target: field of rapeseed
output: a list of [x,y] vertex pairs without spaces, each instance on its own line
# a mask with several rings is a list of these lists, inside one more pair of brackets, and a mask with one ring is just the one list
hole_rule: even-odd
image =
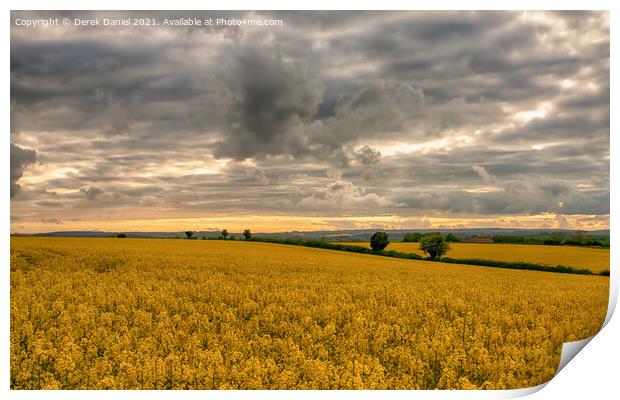
[[609,278],[598,276],[585,276],[467,266],[398,259],[309,248],[250,242],[128,239],[11,238],[11,388],[16,389],[331,389],[519,388],[536,385],[551,379],[557,367],[563,342],[581,339],[595,334],[603,322],[607,306]]

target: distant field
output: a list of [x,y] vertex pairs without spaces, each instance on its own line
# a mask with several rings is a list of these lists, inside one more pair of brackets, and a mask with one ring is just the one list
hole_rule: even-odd
[[[579,268],[587,268],[594,272],[599,272],[610,269],[610,249],[568,246],[527,245],[523,244],[505,244],[457,243],[450,243],[450,249],[446,256],[459,259],[473,258],[504,261],[519,261],[552,265],[564,265]],[[419,248],[419,243],[393,242],[388,245],[387,249],[424,255]],[[364,246],[369,246],[368,242],[348,242],[348,244]]]
[[399,259],[294,246],[234,241],[209,241],[129,239],[11,238],[11,373],[11,389],[226,389],[230,388],[311,389],[341,389],[516,388],[537,385],[551,379],[557,368],[563,342],[590,337],[600,329],[607,309],[609,278],[598,276],[585,276],[518,270],[512,270]]

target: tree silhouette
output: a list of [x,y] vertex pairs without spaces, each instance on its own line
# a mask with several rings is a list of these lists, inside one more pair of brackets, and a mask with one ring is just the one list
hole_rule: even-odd
[[373,250],[377,251],[385,249],[389,243],[388,233],[384,232],[375,232],[371,237],[370,241],[370,245]]

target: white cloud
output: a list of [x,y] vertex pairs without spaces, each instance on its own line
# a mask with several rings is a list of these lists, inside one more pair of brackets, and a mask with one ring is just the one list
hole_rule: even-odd
[[490,182],[493,178],[486,170],[483,166],[475,165],[471,167],[473,171],[474,171],[486,182]]
[[392,201],[382,197],[374,193],[370,193],[354,185],[353,183],[342,178],[340,171],[334,170],[329,170],[327,174],[327,183],[324,189],[320,189],[315,193],[301,199],[297,205],[301,208],[307,210],[338,210],[351,212],[368,211],[368,209],[372,209],[399,206]]

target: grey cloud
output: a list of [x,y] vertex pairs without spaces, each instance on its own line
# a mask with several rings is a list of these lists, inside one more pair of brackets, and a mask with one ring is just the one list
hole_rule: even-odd
[[351,146],[358,141],[380,135],[386,139],[404,136],[408,139],[420,139],[433,130],[423,128],[429,124],[425,114],[427,109],[422,91],[406,83],[381,80],[375,80],[367,83],[357,91],[337,102],[333,115],[321,120],[315,120],[304,127],[306,151],[320,160],[328,160],[341,167],[347,167],[352,157],[364,163],[379,161],[380,153],[375,153],[370,149],[364,149],[351,155]]
[[371,147],[372,146],[365,145],[360,149],[355,152],[356,158],[363,164],[367,165],[374,164],[380,161],[381,157],[381,152],[378,150]]
[[233,100],[228,112],[229,124],[224,140],[216,144],[214,153],[216,157],[229,157],[240,160],[263,155],[296,154],[305,152],[304,133],[304,122],[308,121],[316,114],[321,97],[322,86],[319,80],[310,76],[304,65],[284,59],[272,49],[243,48],[230,50],[233,54],[232,65],[226,65],[227,71],[225,79],[232,91]]
[[494,214],[507,213],[507,214],[553,212],[561,214],[609,214],[609,203],[603,199],[609,197],[609,191],[600,191],[593,193],[583,192],[567,187],[560,187],[543,182],[535,182],[533,183],[518,183],[505,186],[503,191],[488,193],[478,197],[481,212]]
[[535,118],[524,125],[499,132],[494,135],[494,140],[501,142],[542,142],[564,140],[569,140],[587,135],[588,138],[595,139],[601,137],[606,138],[609,134],[609,115],[604,114],[600,116],[592,115],[580,115],[555,116],[551,116],[543,119]]
[[442,212],[489,215],[500,214],[524,214],[553,213],[568,215],[575,214],[609,214],[609,191],[582,192],[570,187],[561,185],[561,190],[557,191],[558,187],[549,186],[546,182],[536,182],[514,181],[503,184],[497,191],[482,193],[475,193],[459,190],[442,190],[431,192],[413,193],[407,196],[400,195],[397,199],[414,209],[436,210]]
[[[411,125],[417,125],[424,114],[425,108],[424,95],[422,91],[407,83],[378,80],[370,83],[362,88],[349,99],[344,100],[337,106],[334,117],[326,121],[330,133],[329,137],[341,143],[345,143],[353,139],[370,135],[381,134],[385,137],[396,132],[403,134],[403,130]],[[329,138],[321,138],[320,141],[327,141]]]
[[[93,130],[97,134],[127,134],[138,125],[137,135],[147,130],[150,136],[168,134],[173,131],[180,136],[198,129],[203,132],[208,125],[212,131],[220,127],[217,83],[214,79],[199,75],[198,68],[205,67],[204,63],[197,65],[182,62],[182,58],[195,50],[189,40],[180,36],[161,41],[141,41],[137,47],[135,37],[125,34],[125,39],[111,40],[76,37],[72,35],[47,40],[27,40],[20,37],[12,38],[11,68],[11,101],[12,123],[18,130],[79,131],[82,136]],[[34,114],[45,118],[32,118]]]
[[587,94],[580,94],[563,99],[558,105],[561,110],[569,110],[574,112],[585,111],[600,111],[608,113],[610,98],[610,90],[609,86],[605,86],[594,92]]
[[24,169],[35,163],[37,159],[37,155],[36,151],[18,146],[12,143],[10,145],[10,197],[12,198],[21,192],[21,187],[17,182],[22,177]]
[[67,206],[67,202],[63,200],[56,200],[58,201],[50,200],[40,200],[42,201],[38,201],[34,202],[35,205],[40,206],[46,208],[54,209],[66,207]]
[[114,193],[119,195],[123,195],[133,197],[141,197],[147,195],[151,195],[162,191],[161,187],[150,185],[148,186],[144,186],[133,188],[123,188],[121,187],[113,188]]
[[246,175],[254,179],[262,185],[268,185],[271,181],[263,170],[256,168],[251,168],[253,169],[248,169],[245,171]]
[[51,218],[47,219],[44,218],[39,221],[41,222],[51,224],[61,224],[63,223],[59,220],[55,218]]
[[84,194],[84,195],[89,201],[93,201],[97,200],[99,196],[101,196],[104,192],[100,188],[96,187],[91,187],[84,189],[85,188],[80,189],[80,192]]

